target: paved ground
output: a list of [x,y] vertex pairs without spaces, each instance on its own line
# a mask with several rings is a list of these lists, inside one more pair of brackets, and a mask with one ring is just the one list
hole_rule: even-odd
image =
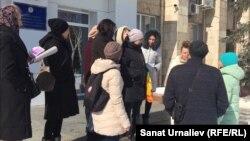
[[[86,137],[85,138],[86,132],[85,134],[86,119],[85,117],[83,105],[83,101],[79,100],[80,115],[79,113],[78,115],[65,119],[63,123],[62,131],[61,136],[62,134],[62,141],[85,141]],[[32,106],[31,110],[32,114],[32,123],[33,137],[29,139],[25,140],[26,141],[41,141],[42,136],[43,138],[43,133],[45,121],[43,118],[44,112],[44,105],[40,106]],[[158,103],[153,103],[151,111],[151,115],[150,122],[152,124],[169,124],[169,122],[167,119],[167,115],[162,104]],[[144,111],[144,104],[143,102],[141,109],[141,111]],[[120,140],[122,141],[126,141],[128,140],[124,138]]]

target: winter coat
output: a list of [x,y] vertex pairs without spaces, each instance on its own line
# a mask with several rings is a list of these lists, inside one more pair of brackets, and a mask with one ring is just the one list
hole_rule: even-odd
[[45,119],[54,120],[60,119],[75,115],[79,113],[78,104],[75,86],[75,79],[74,74],[72,69],[71,48],[63,37],[54,35],[54,34],[50,32],[42,38],[39,42],[40,46],[41,46],[47,50],[48,49],[54,46],[58,47],[58,52],[55,54],[48,57],[44,59],[45,64],[50,67],[50,70],[52,74],[55,78],[56,80],[54,88],[54,90],[50,92],[45,92]]
[[26,47],[21,39],[17,33],[12,30],[8,27],[1,25],[0,28],[0,89],[0,140],[20,140],[32,137],[31,120],[30,110],[31,90],[31,80],[28,73],[29,69],[28,64],[28,55]]
[[91,62],[91,66],[95,60],[95,59],[102,58],[106,58],[104,54],[104,49],[106,45],[109,41],[113,41],[113,40],[108,38],[107,36],[100,33],[98,33],[95,38],[93,42],[92,53]]
[[[187,100],[185,107],[185,112],[183,120],[177,124],[217,124],[217,118],[223,115],[226,111],[229,105],[225,85],[222,76],[220,72],[217,68],[203,64],[201,58],[192,57],[188,62],[182,65],[175,66],[171,71],[168,78],[167,85],[165,89],[164,98],[165,109],[172,115],[174,105],[176,101],[181,103],[185,100]],[[190,96],[186,96],[186,94],[190,94],[187,90],[191,87],[194,78],[200,66],[200,71],[194,83],[192,92]]]
[[[91,68],[91,73],[96,74],[106,71],[103,75],[102,86],[102,88],[108,92],[110,96],[110,98],[107,104],[103,110],[99,112],[96,112],[92,113],[94,127],[94,131],[99,134],[107,136],[116,136],[125,133],[124,127],[125,128],[129,128],[130,124],[128,117],[125,111],[124,104],[122,96],[123,82],[120,72],[119,67],[120,69],[120,65],[109,59],[96,59]],[[111,68],[115,68],[116,69],[111,69]]]
[[240,84],[240,80],[244,78],[244,73],[243,69],[238,66],[238,64],[233,64],[235,65],[231,65],[221,68],[220,70],[223,76],[224,82],[226,87],[228,99],[229,101],[229,106],[226,112],[223,116],[219,118],[219,124],[239,124],[239,102]]
[[93,40],[94,40],[93,38],[89,38],[84,48],[83,49],[82,55],[83,57],[83,69],[84,83],[87,84],[87,81],[90,75],[91,62],[92,50]]
[[172,59],[168,68],[168,70],[166,74],[166,76],[164,82],[164,86],[166,86],[167,79],[170,72],[172,68],[178,65],[183,65],[181,64],[187,63],[183,60],[182,60],[180,55],[178,55],[178,57],[177,55],[175,59],[174,57],[173,61]]
[[124,87],[123,91],[124,99],[125,102],[136,102],[145,99],[146,93],[146,74],[147,72],[143,54],[142,55],[141,47],[136,46],[132,43],[128,42],[128,38],[127,37],[125,41],[123,44],[123,54],[121,60],[121,72],[124,82]]
[[[157,71],[160,70],[162,63],[161,49],[160,46],[161,38],[160,33],[155,30],[149,30],[144,36],[144,43],[142,49],[142,50],[144,57],[146,65],[147,68],[151,78],[152,84],[152,91],[155,91],[157,86]],[[155,35],[156,37],[155,43],[154,46],[150,47],[148,43],[148,40],[151,35]]]

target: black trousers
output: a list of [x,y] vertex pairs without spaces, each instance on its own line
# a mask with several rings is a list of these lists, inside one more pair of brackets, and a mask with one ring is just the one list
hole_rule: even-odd
[[[130,135],[133,136],[134,136],[134,135],[136,131],[135,126],[136,128],[136,123],[138,116],[139,114],[140,116],[140,109],[142,101],[143,100],[138,100],[140,101],[132,102],[125,102],[125,109],[129,118],[131,122],[131,126]],[[131,118],[131,116],[132,117],[132,121]],[[132,112],[132,116],[131,115]]]
[[59,137],[61,132],[62,125],[63,119],[59,119],[61,120],[47,120],[45,124],[44,134],[44,138],[48,140],[51,140],[55,138],[55,137]]
[[152,101],[151,103],[146,101],[145,99],[145,113],[143,114],[143,118],[149,118],[149,116],[150,110],[152,106]]

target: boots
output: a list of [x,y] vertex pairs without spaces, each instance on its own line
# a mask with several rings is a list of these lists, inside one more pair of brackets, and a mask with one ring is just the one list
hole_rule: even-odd
[[53,139],[45,139],[45,136],[44,138],[43,136],[42,141],[56,141]]
[[143,125],[148,125],[149,123],[149,116],[146,116],[144,113],[142,116],[142,121]]
[[61,141],[61,136],[57,137],[55,137],[54,141]]
[[54,137],[54,139],[45,139],[45,137],[42,138],[42,141],[61,141],[61,136],[57,137]]

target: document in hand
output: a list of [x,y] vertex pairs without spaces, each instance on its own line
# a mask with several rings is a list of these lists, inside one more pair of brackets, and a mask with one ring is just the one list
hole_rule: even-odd
[[31,64],[34,63],[41,61],[42,59],[52,55],[56,53],[58,50],[59,49],[55,46],[54,46],[50,48],[49,49],[44,51],[33,58],[30,62]]

